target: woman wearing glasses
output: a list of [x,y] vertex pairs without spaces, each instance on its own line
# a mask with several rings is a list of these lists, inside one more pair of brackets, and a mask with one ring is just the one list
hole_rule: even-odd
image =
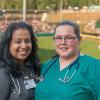
[[12,23],[8,26],[1,39],[0,44],[0,100],[34,100],[34,89],[36,85],[35,84],[34,79],[35,75],[39,75],[39,65],[38,61],[39,61],[37,57],[37,41],[35,36],[34,35],[32,27],[28,24],[24,22],[15,22],[17,23]]
[[81,55],[79,51],[80,37],[80,33],[79,26],[75,23],[71,21],[65,21],[60,23],[59,23],[55,30],[54,35],[54,42],[56,50],[57,55],[45,63],[44,63],[42,67],[40,81],[37,85],[35,93],[35,99],[38,100],[100,100],[100,62],[97,60],[91,57],[85,55]]
[[35,93],[35,100],[100,100],[100,62],[95,59],[91,57],[85,55],[81,55],[79,51],[80,37],[80,33],[79,26],[75,23],[71,21],[65,21],[60,23],[59,23],[54,32],[54,42],[56,50],[57,55],[45,63],[44,63],[42,67],[40,81],[37,85]]

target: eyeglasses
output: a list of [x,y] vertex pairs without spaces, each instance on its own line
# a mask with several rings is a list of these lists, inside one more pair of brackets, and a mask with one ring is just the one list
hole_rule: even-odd
[[70,42],[76,39],[78,37],[72,36],[55,36],[54,39],[56,42],[61,42],[64,38],[64,41],[69,42]]

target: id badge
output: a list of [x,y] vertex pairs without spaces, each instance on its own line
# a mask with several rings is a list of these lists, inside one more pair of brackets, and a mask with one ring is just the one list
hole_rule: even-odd
[[26,90],[27,89],[35,88],[36,86],[34,79],[29,79],[31,80],[25,80],[24,82]]

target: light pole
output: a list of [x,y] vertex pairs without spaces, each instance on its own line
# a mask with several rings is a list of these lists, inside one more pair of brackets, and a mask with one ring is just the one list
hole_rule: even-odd
[[63,0],[60,0],[60,23],[62,20],[62,12],[63,4]]
[[26,21],[26,0],[23,0],[23,21]]

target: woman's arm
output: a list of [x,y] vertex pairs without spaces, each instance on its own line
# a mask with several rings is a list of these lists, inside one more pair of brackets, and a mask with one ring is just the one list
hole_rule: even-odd
[[10,78],[8,74],[7,73],[6,69],[4,68],[0,68],[0,100],[8,100],[11,90],[10,89],[11,85],[10,87],[10,79],[8,78]]
[[95,65],[97,65],[94,71],[94,81],[95,85],[94,83],[94,88],[96,96],[96,100],[100,100],[100,61],[97,61],[99,62]]

